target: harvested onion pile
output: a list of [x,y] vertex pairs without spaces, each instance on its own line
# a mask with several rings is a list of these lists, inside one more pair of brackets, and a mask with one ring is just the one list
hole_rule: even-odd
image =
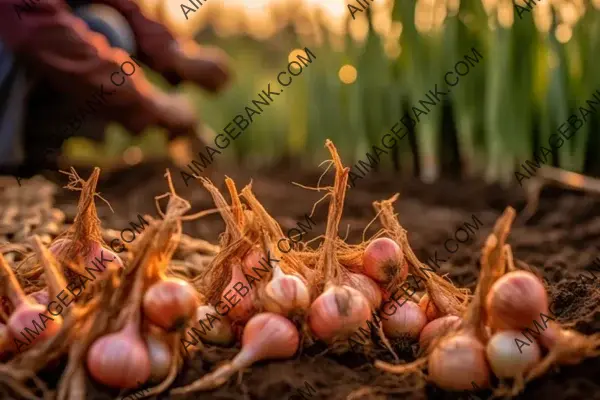
[[[200,181],[210,194],[226,226],[217,246],[182,235],[182,221],[195,219],[203,213],[185,216],[191,205],[176,194],[167,170],[168,194],[156,197],[160,220],[153,220],[122,259],[107,247],[94,204],[99,168],[84,182],[72,169],[68,189],[81,190],[76,222],[46,247],[37,235],[30,238],[34,252],[20,264],[17,275],[0,254],[0,272],[4,276],[1,294],[10,300],[0,308],[0,355],[8,362],[0,367],[0,378],[16,395],[26,398],[86,399],[85,375],[108,387],[137,391],[144,385],[143,398],[167,391],[184,365],[184,359],[196,354],[212,363],[205,347],[242,345],[234,357],[188,385],[169,390],[171,395],[210,390],[226,384],[234,374],[262,360],[289,359],[318,341],[337,353],[355,349],[349,344],[357,337],[378,338],[398,362],[395,345],[418,342],[421,353],[415,362],[397,365],[376,361],[377,367],[403,376],[427,370],[430,381],[447,390],[467,390],[491,387],[494,375],[502,381],[495,389],[497,395],[514,395],[523,389],[525,383],[545,373],[554,364],[570,364],[598,354],[600,335],[585,336],[548,321],[548,297],[540,280],[530,272],[516,270],[506,241],[515,212],[509,208],[496,225],[482,252],[481,273],[475,294],[454,286],[450,281],[434,273],[418,260],[392,207],[398,196],[372,204],[383,228],[363,243],[349,244],[338,236],[350,170],[344,167],[332,142],[326,142],[335,172],[333,186],[328,188],[329,206],[325,234],[316,250],[301,242],[285,251],[277,245],[285,236],[282,229],[254,195],[251,184],[239,191],[231,178],[225,179],[229,200],[208,179]],[[55,392],[48,389],[36,374],[66,356],[69,360]],[[515,346],[521,331],[540,319],[545,328],[538,338]],[[195,268],[184,268],[172,257],[198,255],[196,250],[209,250]],[[51,320],[41,318],[69,287],[73,301],[51,313]],[[85,286],[80,278],[93,267],[99,274]],[[30,335],[35,319],[44,326],[39,336]],[[157,202],[167,196],[169,200],[164,213]],[[82,284],[75,296],[75,282]]]

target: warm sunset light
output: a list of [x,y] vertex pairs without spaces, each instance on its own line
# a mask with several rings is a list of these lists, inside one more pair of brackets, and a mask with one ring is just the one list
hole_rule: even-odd
[[356,81],[357,75],[357,71],[355,67],[347,64],[347,65],[342,66],[339,71],[338,75],[341,81],[346,84],[350,84]]

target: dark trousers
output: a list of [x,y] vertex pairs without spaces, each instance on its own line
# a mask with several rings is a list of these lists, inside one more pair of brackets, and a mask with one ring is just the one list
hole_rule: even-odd
[[[59,133],[64,130],[58,129],[68,122],[77,108],[78,101],[52,87],[46,82],[28,77],[25,68],[21,66],[13,55],[0,43],[0,174],[8,174],[22,176],[30,176],[44,169],[55,169],[62,144],[69,137],[61,137]],[[86,22],[90,29],[105,36],[112,47],[119,47],[135,56],[135,42],[133,34],[125,18],[112,8],[104,5],[81,5],[82,1],[76,1],[78,5],[73,7],[73,12]],[[89,117],[85,122],[78,134],[100,141],[103,137],[107,122],[99,118]]]

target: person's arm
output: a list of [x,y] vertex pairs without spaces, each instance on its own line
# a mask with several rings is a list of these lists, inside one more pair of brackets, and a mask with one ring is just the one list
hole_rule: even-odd
[[[0,38],[31,71],[48,80],[54,87],[79,99],[83,102],[94,99],[94,92],[105,98],[104,106],[97,110],[99,114],[119,121],[127,128],[137,133],[147,126],[155,124],[163,126],[170,130],[187,130],[195,124],[193,113],[185,112],[173,115],[173,107],[168,107],[170,97],[154,88],[146,79],[141,68],[137,66],[132,76],[124,76],[120,69],[124,62],[132,62],[130,56],[122,50],[111,47],[103,36],[89,30],[85,22],[73,15],[63,0],[48,0],[30,1],[31,6],[25,7],[23,0],[0,0]],[[132,67],[128,65],[124,67],[128,74]]]
[[203,88],[212,92],[216,92],[223,88],[229,79],[228,59],[225,53],[219,49],[199,46],[192,39],[176,39],[164,25],[145,16],[134,0],[96,0],[96,2],[111,6],[120,12],[128,21],[134,33],[138,47],[138,51],[142,61],[161,74],[172,84],[177,84],[182,80],[188,80],[196,82]]

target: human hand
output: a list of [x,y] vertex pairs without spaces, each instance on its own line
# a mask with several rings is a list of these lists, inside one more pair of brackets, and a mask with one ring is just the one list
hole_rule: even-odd
[[229,58],[225,52],[220,49],[213,47],[204,47],[191,40],[183,42],[173,42],[173,52],[175,59],[175,67],[179,75],[185,80],[193,81],[208,91],[215,93],[223,89],[230,79],[231,73],[229,66],[230,62]]
[[195,130],[199,123],[194,107],[189,98],[182,94],[172,94],[161,92],[154,97],[154,106],[156,109],[157,124],[167,129],[170,140],[182,136],[189,137],[195,137]]

